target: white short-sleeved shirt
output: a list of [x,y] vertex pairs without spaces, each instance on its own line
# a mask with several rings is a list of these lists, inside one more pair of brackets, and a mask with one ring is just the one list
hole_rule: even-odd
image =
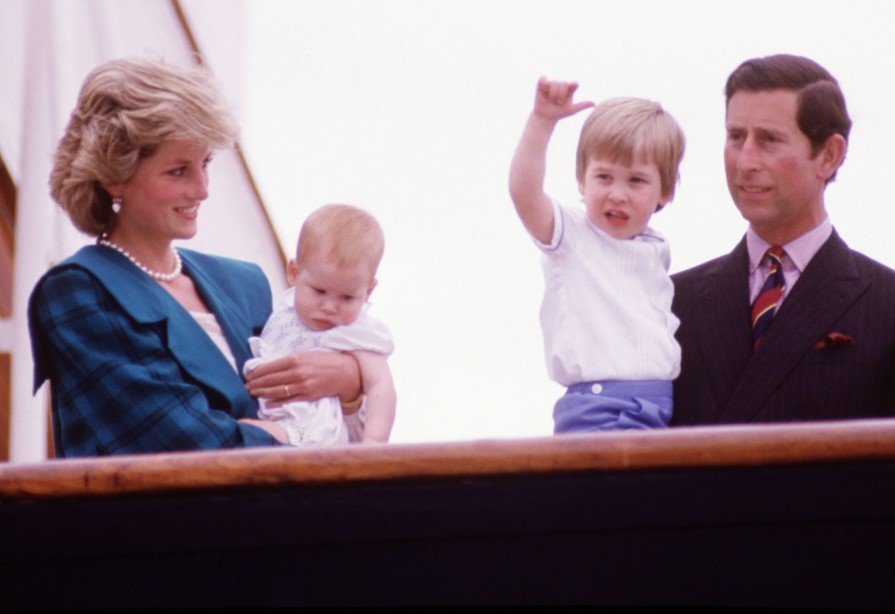
[[554,202],[554,235],[549,245],[536,242],[542,250],[545,291],[540,314],[548,372],[552,379],[565,386],[588,381],[624,380],[674,380],[680,372],[680,348],[674,337],[680,321],[671,312],[673,286],[667,272],[671,261],[668,243],[660,234],[648,228],[643,233],[629,240],[614,239],[589,221],[583,208],[564,207]]

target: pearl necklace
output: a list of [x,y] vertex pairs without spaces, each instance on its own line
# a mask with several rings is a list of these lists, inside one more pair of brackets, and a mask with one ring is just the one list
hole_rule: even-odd
[[111,248],[127,258],[138,268],[156,281],[164,282],[168,282],[172,281],[181,275],[182,269],[182,261],[178,253],[175,249],[171,249],[175,259],[174,267],[170,273],[161,273],[150,269],[140,262],[126,250],[117,244],[107,239],[105,234],[98,240],[98,244]]

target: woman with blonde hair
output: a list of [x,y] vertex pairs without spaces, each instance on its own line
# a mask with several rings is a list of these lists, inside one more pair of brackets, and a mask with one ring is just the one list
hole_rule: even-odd
[[155,61],[127,59],[104,63],[88,75],[55,156],[50,182],[52,196],[81,231],[98,239],[48,271],[36,285],[28,308],[35,367],[35,388],[50,379],[55,446],[59,457],[268,445],[276,443],[274,436],[242,420],[256,418],[257,396],[279,400],[337,395],[350,401],[359,395],[359,374],[353,358],[342,354],[293,356],[268,365],[247,384],[238,375],[250,354],[247,339],[259,333],[271,311],[271,289],[257,265],[173,247],[172,241],[194,237],[200,205],[208,196],[208,168],[213,151],[233,146],[237,127],[206,69],[183,69]]

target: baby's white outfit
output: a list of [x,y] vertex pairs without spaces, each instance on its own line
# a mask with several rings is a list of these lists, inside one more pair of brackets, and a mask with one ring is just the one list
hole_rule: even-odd
[[[290,288],[284,295],[281,303],[276,307],[265,325],[260,337],[250,337],[249,344],[254,357],[245,362],[244,370],[246,374],[261,364],[293,353],[312,351],[371,351],[389,356],[395,348],[390,333],[385,324],[367,314],[367,305],[354,322],[322,331],[311,330],[300,321],[294,309],[294,288]],[[338,397],[326,397],[313,401],[295,401],[276,408],[268,408],[265,400],[261,399],[258,419],[277,422],[288,434],[290,444],[298,446],[320,446],[345,444],[362,440],[363,433],[364,408],[348,417],[343,415]]]

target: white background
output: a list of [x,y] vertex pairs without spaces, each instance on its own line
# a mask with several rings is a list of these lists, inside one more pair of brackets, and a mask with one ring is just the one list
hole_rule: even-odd
[[[689,141],[675,201],[651,223],[671,240],[673,272],[730,251],[746,228],[727,195],[722,160],[724,110],[722,88],[728,73],[746,58],[782,52],[811,56],[831,71],[842,84],[854,123],[847,161],[827,193],[827,207],[836,228],[850,245],[891,266],[895,263],[891,234],[895,215],[888,201],[892,170],[895,3],[862,1],[692,1],[352,0],[335,1],[251,0],[246,4],[244,98],[235,104],[243,125],[243,146],[284,245],[292,251],[302,219],[313,209],[328,202],[350,202],[374,212],[386,230],[387,243],[372,312],[392,327],[398,348],[390,361],[400,396],[393,442],[546,435],[551,432],[551,407],[561,390],[546,377],[538,319],[542,283],[538,253],[516,218],[506,190],[508,164],[532,101],[535,82],[540,75],[580,81],[579,97],[594,100],[626,94],[659,100],[681,123]],[[548,158],[548,192],[568,203],[577,199],[573,157],[583,114],[559,125]]]

